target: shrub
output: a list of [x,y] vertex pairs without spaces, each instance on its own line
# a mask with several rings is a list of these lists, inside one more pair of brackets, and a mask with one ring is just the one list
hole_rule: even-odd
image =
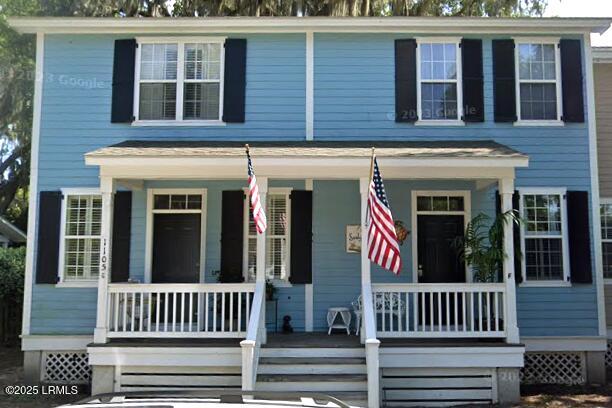
[[23,296],[25,261],[25,247],[19,247],[17,248],[0,248],[0,300],[7,302],[14,302],[21,305]]

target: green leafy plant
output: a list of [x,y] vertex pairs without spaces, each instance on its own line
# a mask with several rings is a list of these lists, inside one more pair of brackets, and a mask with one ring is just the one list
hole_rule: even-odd
[[271,280],[267,280],[266,283],[266,299],[269,300],[273,300],[274,298],[275,292],[276,294],[277,289],[274,285]]
[[[474,281],[479,282],[493,282],[498,281],[503,265],[504,259],[509,255],[505,252],[504,245],[504,227],[512,228],[514,224],[519,225],[521,221],[517,211],[510,210],[506,212],[499,214],[493,219],[486,214],[480,213],[469,222],[466,227],[465,235],[456,239],[453,244],[458,251],[460,258],[472,268],[473,272]],[[515,247],[515,252],[520,255],[520,249]]]
[[14,302],[21,304],[23,293],[25,262],[25,247],[19,247],[17,248],[0,248],[0,300],[8,302]]

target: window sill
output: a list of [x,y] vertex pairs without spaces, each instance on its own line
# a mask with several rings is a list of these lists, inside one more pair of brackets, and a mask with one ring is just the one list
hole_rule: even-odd
[[607,285],[612,285],[612,278],[604,278],[604,284]]
[[280,280],[276,279],[277,280],[273,280],[269,281],[275,286],[273,287],[282,288],[289,288],[293,287],[293,284],[289,282],[284,280]]
[[570,287],[572,286],[571,282],[563,281],[526,281],[528,282],[523,282],[518,285],[520,287],[545,287],[543,288],[550,287]]
[[414,123],[415,125],[416,126],[465,126],[465,122],[461,120],[418,120]]
[[72,281],[58,282],[55,286],[55,287],[60,288],[94,288],[98,287],[98,281],[96,280],[93,280],[89,281]]
[[221,120],[165,120],[137,120],[132,122],[132,126],[139,127],[165,127],[170,126],[191,127],[214,126],[221,127],[226,126],[226,123]]
[[550,127],[559,126],[563,126],[566,124],[560,120],[519,120],[514,122],[514,126],[525,127],[535,127],[552,126]]

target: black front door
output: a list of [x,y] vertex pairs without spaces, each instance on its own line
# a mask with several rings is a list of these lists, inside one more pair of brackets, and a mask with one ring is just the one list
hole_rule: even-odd
[[464,217],[460,215],[418,215],[418,254],[419,282],[428,283],[440,283],[465,282],[465,265],[460,259],[453,242],[457,237],[462,236],[464,228]]
[[201,214],[154,214],[152,274],[152,283],[199,283],[201,231]]

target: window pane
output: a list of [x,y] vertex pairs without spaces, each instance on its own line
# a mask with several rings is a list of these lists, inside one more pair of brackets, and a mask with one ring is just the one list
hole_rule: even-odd
[[91,236],[99,236],[101,232],[101,213],[102,201],[100,195],[71,195],[66,198],[66,219],[64,249],[64,280],[89,279],[95,279],[99,272],[100,239]]
[[436,211],[448,211],[448,199],[447,195],[442,197],[433,197],[433,210]]
[[287,238],[280,238],[268,237],[267,241],[266,262],[266,277],[269,279],[286,279],[286,267],[287,245]]
[[463,211],[464,209],[464,202],[463,197],[449,197],[449,210],[452,211]]
[[200,195],[189,195],[188,197],[188,201],[187,205],[188,209],[201,209],[202,207],[202,196]]
[[421,104],[422,115],[422,119],[458,119],[457,104],[457,88],[455,83],[423,83],[421,86],[422,91],[421,96],[422,106]]
[[216,80],[220,79],[220,65],[221,47],[219,43],[213,43],[209,44],[185,44],[185,78],[188,80]]
[[519,78],[522,80],[555,80],[556,76],[555,63],[556,60],[554,44],[519,44]]
[[141,55],[140,80],[175,80],[177,73],[177,44],[142,44]]
[[176,117],[176,83],[140,83],[139,115],[140,119],[145,120],[174,120]]
[[180,210],[187,209],[187,196],[185,195],[171,195],[170,202],[171,209],[175,209]]
[[154,195],[154,209],[169,209],[170,207],[170,196],[168,195],[156,195],[158,194]]
[[186,83],[184,90],[184,119],[189,120],[197,119],[206,120],[214,120],[219,119],[219,94],[220,88],[218,83]]
[[559,195],[525,195],[523,198],[523,204],[524,216],[526,224],[526,235],[542,235],[561,236],[562,227],[561,212],[561,199]]
[[419,44],[421,59],[421,80],[437,79],[435,80],[456,79],[457,74],[456,59],[456,44],[452,43],[445,43],[428,44]]
[[557,115],[556,84],[552,83],[520,83],[521,119],[532,120],[557,120]]
[[612,204],[604,204],[600,206],[601,223],[601,227],[602,239],[612,239]]
[[526,272],[528,280],[563,280],[563,267],[562,240],[559,238],[530,238],[525,240],[525,252]]
[[417,210],[420,211],[432,211],[432,197],[426,197],[420,196],[418,197],[417,198]]

